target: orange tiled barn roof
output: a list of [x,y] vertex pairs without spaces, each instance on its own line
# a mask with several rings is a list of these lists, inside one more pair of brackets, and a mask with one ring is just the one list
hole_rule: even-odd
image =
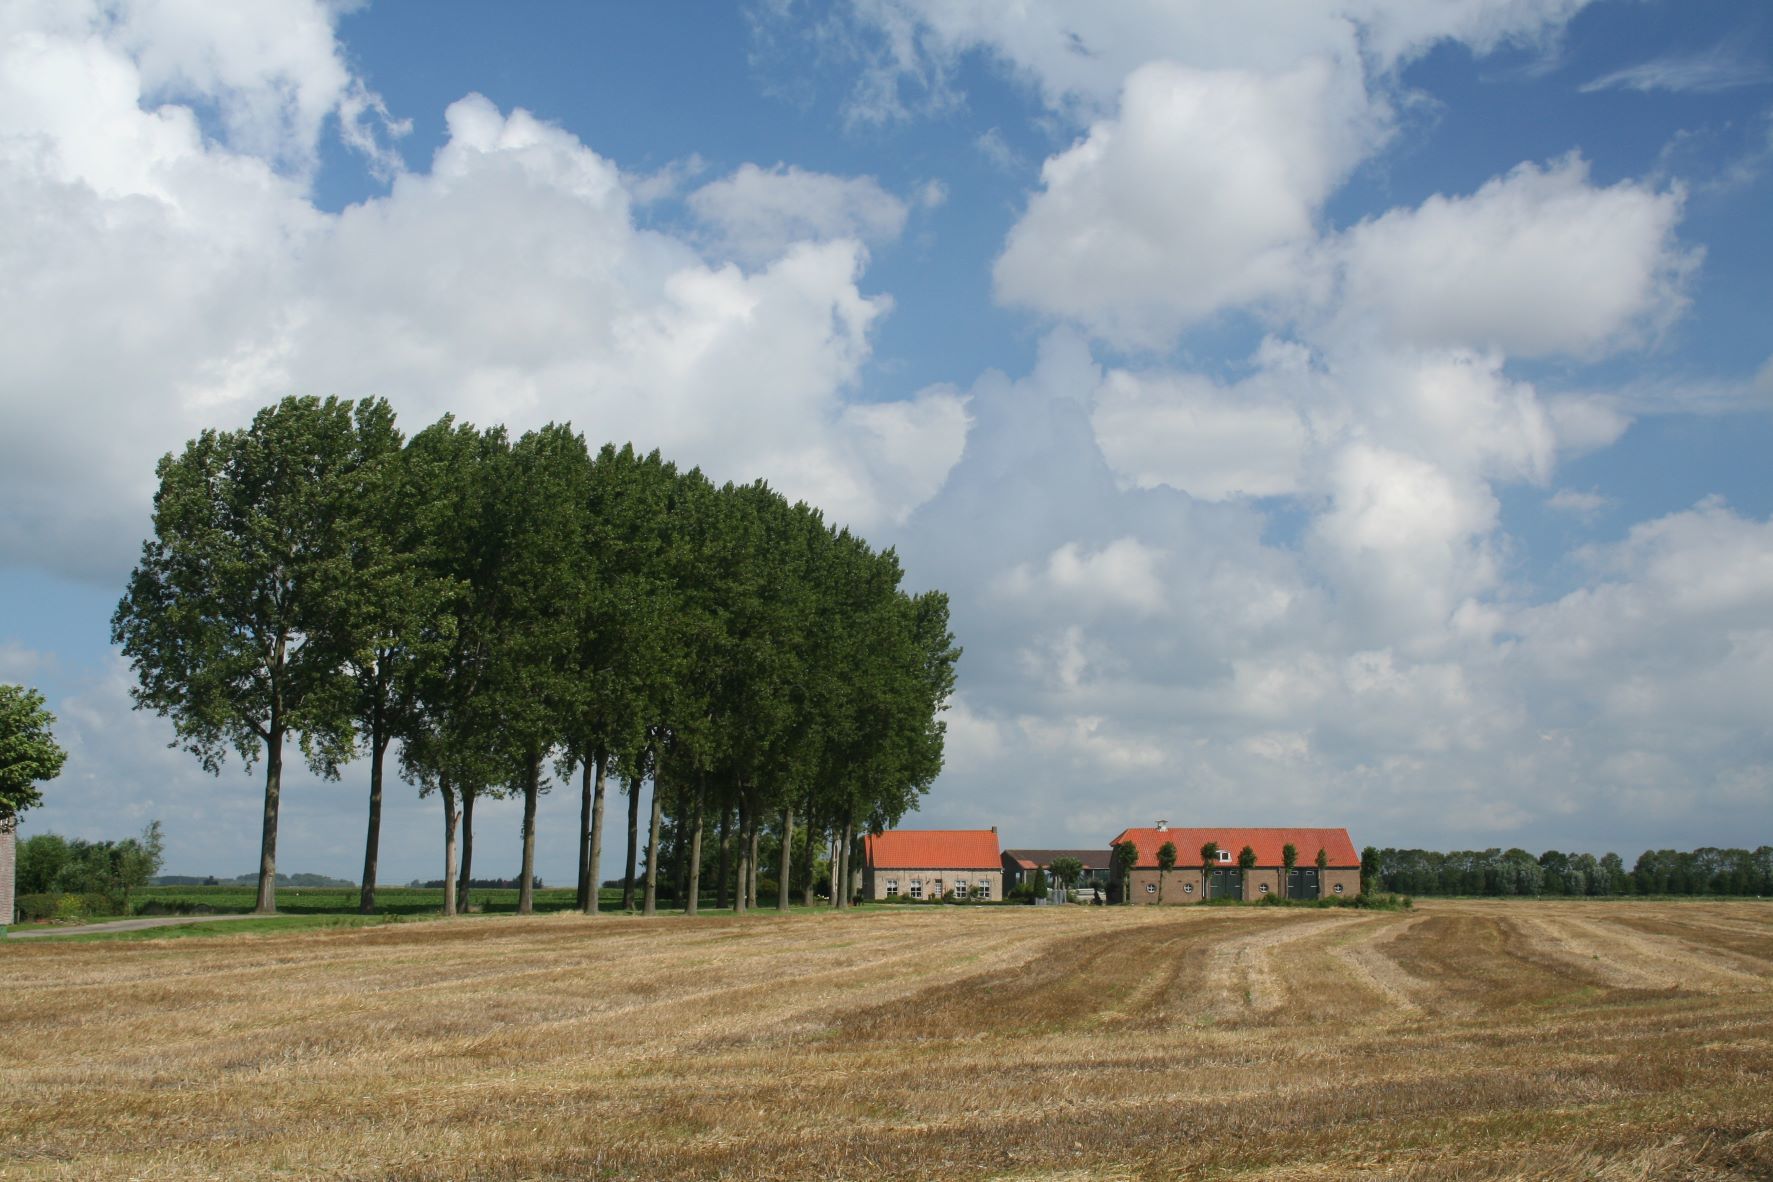
[[1177,848],[1177,868],[1199,867],[1201,846],[1210,840],[1232,853],[1233,862],[1246,844],[1256,853],[1257,866],[1276,867],[1283,865],[1282,851],[1285,844],[1292,843],[1298,851],[1297,865],[1302,868],[1315,867],[1318,849],[1325,849],[1330,867],[1358,868],[1360,858],[1346,830],[1341,828],[1189,828],[1171,827],[1166,830],[1151,828],[1128,828],[1112,840],[1111,846],[1130,841],[1137,847],[1139,868],[1157,868],[1156,853],[1165,841],[1173,842]]
[[1001,869],[997,834],[990,830],[897,830],[866,838],[866,862],[878,869]]

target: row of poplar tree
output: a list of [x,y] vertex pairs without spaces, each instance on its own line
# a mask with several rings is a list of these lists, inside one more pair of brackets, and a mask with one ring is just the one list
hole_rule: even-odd
[[[704,826],[732,819],[739,907],[755,906],[759,836],[768,828],[781,855],[779,905],[786,907],[797,819],[810,856],[812,830],[835,835],[832,882],[847,883],[858,833],[890,826],[915,805],[941,768],[945,709],[958,657],[942,592],[906,593],[898,560],[760,483],[718,486],[653,454],[606,445],[594,455],[570,426],[550,425],[512,440],[503,428],[478,429],[446,417],[405,440],[386,401],[290,398],[261,411],[245,430],[206,432],[158,464],[152,529],[111,626],[137,677],[134,701],[171,719],[179,742],[215,773],[229,749],[266,767],[258,910],[275,910],[277,825],[284,746],[293,736],[310,768],[331,778],[357,756],[368,756],[369,801],[361,908],[373,910],[385,764],[392,749],[404,777],[443,802],[445,882],[470,881],[474,800],[490,793],[522,796],[520,912],[532,909],[537,801],[553,774],[580,783],[579,905],[596,912],[607,783],[629,791],[631,883],[641,783],[653,781],[645,901],[652,908],[664,817],[687,846],[686,908],[695,910]],[[456,910],[459,891],[445,890],[445,913]]]

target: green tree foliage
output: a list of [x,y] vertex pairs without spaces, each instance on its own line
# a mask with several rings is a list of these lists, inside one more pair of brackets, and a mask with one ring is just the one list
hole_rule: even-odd
[[417,576],[430,602],[400,673],[401,695],[410,705],[401,715],[402,774],[425,794],[436,793],[443,805],[445,878],[456,880],[456,890],[446,893],[445,914],[465,905],[472,874],[473,804],[482,794],[501,791],[501,765],[495,755],[497,725],[487,673],[493,649],[494,587],[499,576],[491,534],[497,522],[490,505],[497,491],[489,472],[510,448],[502,428],[482,431],[446,417],[413,437],[403,453],[403,477],[413,490]]
[[114,913],[128,913],[130,891],[147,884],[162,865],[163,837],[160,821],[152,821],[138,837],[112,841],[69,840],[52,833],[33,836],[19,842],[16,883],[20,894],[41,894],[104,895]]
[[1158,849],[1156,856],[1159,873],[1159,884],[1158,899],[1161,904],[1164,900],[1165,888],[1165,880],[1169,872],[1173,871],[1177,863],[1178,851],[1173,841],[1166,841]]
[[1053,859],[1050,865],[1051,876],[1060,883],[1062,887],[1068,891],[1073,890],[1083,878],[1084,868],[1081,860],[1069,855],[1062,855]]
[[42,794],[36,785],[59,776],[67,755],[55,742],[52,731],[56,717],[46,709],[43,696],[34,690],[18,685],[0,684],[0,825],[14,824],[19,813],[40,803]]
[[350,403],[336,399],[290,398],[260,412],[246,430],[203,433],[178,456],[166,455],[158,464],[153,529],[111,623],[113,636],[136,673],[135,705],[171,718],[178,741],[215,774],[231,746],[249,767],[262,757],[266,764],[258,911],[275,911],[275,857],[284,739],[293,732],[314,772],[333,778],[355,743],[346,660],[350,648],[337,592],[355,583],[348,534],[363,456]]
[[[228,746],[268,762],[265,875],[271,871],[282,735],[293,731],[323,774],[355,750],[369,755],[371,788],[362,907],[373,908],[384,755],[398,742],[402,774],[444,802],[446,877],[462,884],[472,875],[474,800],[490,792],[523,796],[521,883],[532,882],[535,823],[549,773],[579,776],[580,907],[595,911],[606,781],[614,774],[630,792],[631,867],[639,866],[640,789],[653,783],[644,862],[648,911],[662,894],[697,897],[708,858],[741,910],[755,905],[764,857],[776,858],[775,899],[784,908],[795,881],[812,891],[814,833],[834,835],[833,905],[845,906],[858,836],[897,824],[939,774],[958,652],[941,592],[907,593],[899,560],[759,483],[720,486],[628,447],[590,452],[572,428],[550,424],[515,441],[444,418],[403,443],[385,404],[290,399],[262,413],[248,432],[208,433],[162,463],[155,531],[113,625],[142,682],[137,701],[172,717],[180,739],[214,769]],[[717,820],[723,840],[703,842],[703,825]]]
[[1298,859],[1298,849],[1294,843],[1288,842],[1283,845],[1282,853],[1283,869],[1282,887],[1283,897],[1290,897],[1292,882],[1292,872],[1296,867]]
[[1220,846],[1214,841],[1208,841],[1201,846],[1199,852],[1202,869],[1202,899],[1210,897],[1210,884],[1213,868],[1217,865]]
[[1365,877],[1365,889],[1430,896],[1480,896],[1503,897],[1529,895],[1592,897],[1624,895],[1773,896],[1773,847],[1761,846],[1754,849],[1705,847],[1689,851],[1665,850],[1643,852],[1629,872],[1619,854],[1596,855],[1547,850],[1536,859],[1525,850],[1436,851],[1385,848],[1372,851],[1377,871]]
[[385,764],[391,742],[406,729],[414,702],[406,672],[424,638],[424,624],[439,608],[435,589],[420,561],[424,542],[417,486],[407,471],[402,438],[386,401],[366,400],[355,407],[355,461],[339,478],[339,537],[347,561],[328,568],[339,580],[330,589],[351,697],[349,705],[364,752],[369,758],[369,802],[359,906],[364,915],[374,912]]
[[1114,881],[1118,884],[1122,903],[1131,903],[1130,878],[1132,872],[1137,865],[1140,856],[1136,844],[1130,841],[1114,844],[1111,856],[1111,868]]

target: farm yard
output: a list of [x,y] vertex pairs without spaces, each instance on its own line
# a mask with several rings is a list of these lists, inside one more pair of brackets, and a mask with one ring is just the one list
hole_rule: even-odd
[[495,917],[189,941],[19,943],[0,952],[0,1022],[7,1034],[0,1084],[0,1174],[10,1178],[956,1178],[1764,1178],[1773,1173],[1773,909],[1760,903],[1440,902],[1401,912],[1248,908],[907,908],[775,918]]

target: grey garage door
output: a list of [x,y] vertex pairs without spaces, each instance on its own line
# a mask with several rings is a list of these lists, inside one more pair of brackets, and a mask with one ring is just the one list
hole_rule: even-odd
[[1304,869],[1296,868],[1289,871],[1287,897],[1293,899],[1316,899],[1320,897],[1320,887],[1318,871],[1314,869]]

